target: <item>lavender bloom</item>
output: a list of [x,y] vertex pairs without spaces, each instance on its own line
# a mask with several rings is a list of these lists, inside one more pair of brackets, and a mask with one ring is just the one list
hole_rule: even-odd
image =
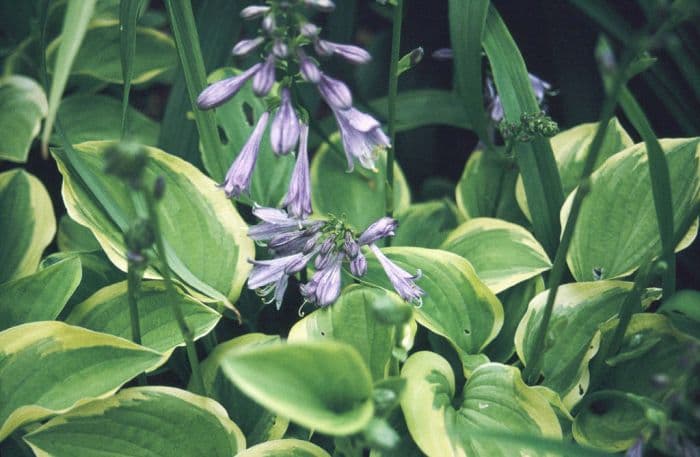
[[540,105],[544,100],[546,93],[551,90],[551,84],[543,80],[532,74],[528,73],[529,80],[535,94],[535,97]]
[[309,282],[301,287],[301,294],[308,300],[321,307],[327,306],[331,304],[337,299],[340,294],[341,286],[341,267],[343,259],[342,253],[337,253],[328,263],[325,268],[316,271]]
[[216,82],[210,85],[198,96],[197,103],[198,107],[204,110],[214,108],[222,104],[234,96],[250,78],[257,74],[263,65],[257,64],[239,75]]
[[262,25],[263,30],[270,34],[271,34],[275,31],[276,27],[276,22],[274,14],[269,14],[264,17],[264,18],[261,25]]
[[436,50],[432,53],[432,57],[437,60],[451,60],[454,58],[454,54],[452,49],[450,48],[441,48]]
[[[489,78],[486,82],[486,91],[487,89],[486,99],[489,101],[488,108],[491,119],[495,122],[499,122],[503,120],[505,116],[503,106],[500,97],[496,92],[493,81]],[[551,84],[541,79],[534,75],[529,73],[528,75],[530,83],[533,89],[537,102],[541,105],[544,101],[545,96],[551,89]]]
[[237,43],[232,50],[232,54],[238,56],[246,55],[261,45],[264,41],[264,37],[258,37],[254,39],[250,39],[242,40]]
[[297,159],[290,182],[287,194],[284,199],[283,205],[286,206],[290,214],[299,219],[303,219],[312,213],[311,196],[311,189],[308,154],[308,137],[309,129],[308,125],[304,124],[301,130]]
[[252,134],[236,159],[228,171],[223,185],[222,185],[228,198],[240,196],[241,193],[249,191],[250,181],[256,162],[261,142],[269,117],[269,112],[264,112],[260,118]]
[[304,36],[308,38],[312,38],[316,36],[320,33],[320,28],[315,25],[315,24],[309,22],[305,22],[300,28],[300,33]]
[[254,93],[260,97],[267,95],[271,89],[275,81],[275,59],[274,55],[270,54],[260,69],[255,75],[252,81]]
[[[263,222],[249,228],[248,235],[253,241],[262,241],[271,240],[280,235],[305,229],[311,231],[317,235],[324,222],[320,221],[300,220],[289,217],[288,213],[280,209],[255,206],[253,210],[254,215],[263,221]],[[308,250],[305,248],[307,252],[311,251],[312,246]]]
[[414,281],[422,276],[419,269],[416,275],[411,275],[387,258],[375,244],[370,244],[369,247],[380,263],[395,290],[405,301],[419,303],[423,302],[421,297],[426,293],[420,287],[416,285]]
[[260,17],[269,12],[270,8],[269,6],[264,6],[252,5],[254,6],[249,6],[240,11],[240,15],[242,19],[249,20],[254,19]]
[[358,240],[359,245],[365,245],[372,244],[381,239],[386,237],[395,235],[395,230],[399,223],[394,219],[390,217],[382,217],[367,228],[361,235]]
[[309,6],[313,7],[320,11],[325,12],[330,12],[335,9],[335,5],[333,1],[329,0],[304,0],[304,3]]
[[329,55],[336,54],[352,63],[361,64],[367,64],[371,59],[371,55],[365,50],[357,46],[334,43],[326,40],[317,40],[315,43],[315,48],[318,54],[323,55]]
[[377,148],[383,148],[390,147],[390,140],[381,129],[379,122],[372,117],[353,108],[345,110],[333,110],[340,132],[348,164],[348,172],[353,171],[355,159],[359,160],[362,166],[368,169],[376,170]]
[[300,135],[300,129],[299,122],[291,102],[291,96],[288,88],[283,88],[281,92],[281,104],[272,122],[270,134],[271,142],[273,151],[278,154],[287,154],[295,147]]
[[275,56],[280,59],[285,59],[288,55],[288,47],[286,43],[285,43],[281,40],[277,39],[274,44],[273,47],[272,51]]
[[333,110],[345,110],[352,107],[352,95],[348,87],[342,81],[328,77],[326,74],[321,73],[320,80],[318,87],[320,94]]
[[299,52],[300,66],[301,73],[305,80],[312,83],[317,84],[321,81],[321,73],[317,65],[309,58],[302,52]]
[[277,309],[280,309],[282,301],[288,282],[288,275],[300,270],[305,267],[311,256],[298,253],[293,255],[278,258],[270,260],[258,261],[254,260],[250,261],[254,266],[248,279],[248,287],[251,289],[261,289],[263,295],[267,295],[273,290],[275,291],[273,299],[276,303]]
[[350,269],[352,274],[357,277],[361,277],[365,275],[367,271],[367,263],[366,258],[360,251],[357,256],[350,262]]
[[350,231],[345,233],[344,248],[346,256],[350,259],[355,259],[358,255],[360,251],[360,246]]

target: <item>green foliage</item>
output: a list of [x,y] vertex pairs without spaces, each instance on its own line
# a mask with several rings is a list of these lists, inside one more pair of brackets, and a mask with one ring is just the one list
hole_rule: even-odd
[[16,162],[26,162],[32,142],[39,132],[41,120],[47,115],[48,103],[43,89],[33,80],[23,76],[16,75],[0,78],[0,132],[12,132],[12,135],[0,135],[0,159]]

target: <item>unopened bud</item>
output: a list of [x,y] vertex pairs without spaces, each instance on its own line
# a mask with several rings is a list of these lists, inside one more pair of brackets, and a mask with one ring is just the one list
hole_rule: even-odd
[[156,200],[160,200],[163,196],[166,188],[165,180],[162,176],[158,176],[155,181],[153,189],[153,195]]
[[129,143],[118,143],[106,149],[105,154],[105,172],[116,176],[126,181],[134,188],[140,187],[144,171],[148,161],[148,156],[146,150],[140,145]]

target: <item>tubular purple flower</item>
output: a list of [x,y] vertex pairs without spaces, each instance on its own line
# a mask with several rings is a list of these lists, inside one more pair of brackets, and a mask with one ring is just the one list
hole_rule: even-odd
[[270,34],[275,31],[276,25],[276,20],[274,14],[270,13],[265,16],[263,20],[261,25],[264,31],[265,31]]
[[312,213],[311,193],[311,189],[308,154],[308,137],[309,129],[308,125],[304,124],[301,130],[297,159],[290,182],[288,190],[283,202],[290,214],[299,219],[303,219]]
[[281,92],[281,104],[271,124],[270,138],[273,151],[277,154],[286,154],[293,150],[299,140],[300,132],[299,121],[293,106],[292,107],[290,92],[288,88],[283,88]]
[[353,275],[357,277],[361,277],[365,275],[367,271],[367,264],[366,257],[360,251],[357,256],[350,262],[350,270]]
[[216,82],[210,85],[201,92],[197,99],[197,105],[201,110],[211,109],[219,106],[234,96],[250,78],[257,74],[263,65],[258,63],[239,75]]
[[343,58],[352,63],[361,64],[367,64],[371,59],[371,55],[365,50],[357,46],[335,43],[324,40],[316,40],[315,49],[322,55],[326,55],[335,54]]
[[432,53],[432,57],[437,60],[451,60],[454,58],[454,54],[452,49],[450,48],[441,48],[436,50]]
[[354,237],[350,231],[345,232],[344,246],[344,250],[346,255],[349,259],[355,259],[358,255],[360,251],[360,247],[358,243],[354,238]]
[[300,28],[300,31],[301,35],[306,37],[308,38],[312,38],[316,36],[320,33],[320,28],[314,24],[309,22],[305,22]]
[[331,12],[335,9],[335,5],[333,1],[329,0],[304,0],[304,3],[308,6],[310,6],[320,11],[325,12]]
[[318,306],[323,307],[330,305],[337,299],[340,294],[341,286],[341,269],[343,257],[342,253],[338,253],[328,264],[325,268],[316,271],[309,282],[301,287],[301,292],[304,297]]
[[394,236],[398,223],[396,220],[390,217],[382,217],[367,228],[360,236],[358,240],[359,245],[365,245],[372,244],[379,240],[389,236]]
[[254,93],[259,97],[267,95],[271,89],[275,81],[275,59],[274,55],[270,54],[262,65],[259,71],[254,76],[252,84]]
[[260,17],[269,12],[270,8],[269,6],[252,5],[245,8],[240,12],[240,17],[246,20],[254,19]]
[[290,265],[296,265],[300,259],[309,257],[299,253],[269,260],[248,260],[254,266],[248,278],[248,287],[251,289],[257,289],[275,282],[281,277],[287,275],[286,271]]
[[307,242],[313,235],[305,230],[296,230],[298,231],[283,233],[272,238],[268,243],[268,248],[276,254],[274,255],[282,256],[302,252]]
[[395,290],[405,301],[417,303],[422,303],[422,297],[425,293],[420,287],[416,285],[414,281],[422,276],[419,269],[416,275],[411,275],[387,258],[374,243],[368,246],[380,263]]
[[329,77],[325,74],[321,73],[318,89],[321,95],[328,104],[333,110],[345,110],[352,107],[352,95],[348,87],[342,81]]
[[377,149],[386,148],[390,146],[390,140],[382,130],[378,121],[372,117],[353,108],[345,110],[333,110],[340,132],[348,164],[348,172],[354,171],[354,159],[359,160],[362,166],[368,169],[376,170],[376,166],[375,162],[378,156]]
[[[254,206],[253,210],[253,214],[264,222],[250,227],[248,231],[248,237],[255,241],[263,241],[270,240],[280,235],[303,230],[313,233],[316,238],[320,235],[318,231],[325,225],[325,221],[313,220],[300,220],[289,217],[287,212],[280,209]],[[308,251],[310,252],[313,246]]]
[[250,181],[255,165],[261,142],[269,117],[269,112],[264,112],[261,116],[252,134],[236,159],[228,171],[224,182],[222,185],[228,197],[238,197],[241,193],[249,191]]
[[232,50],[232,55],[240,56],[245,55],[249,53],[261,45],[264,41],[264,37],[259,37],[252,39],[248,39],[242,40],[237,43]]
[[302,52],[299,52],[298,55],[300,62],[300,70],[303,77],[306,81],[316,84],[320,83],[321,77],[321,72],[316,64]]
[[[497,93],[493,82],[491,78],[488,78],[486,82],[486,99],[488,103],[488,108],[491,119],[495,122],[499,122],[504,119],[505,116],[503,106],[500,97]],[[529,80],[536,98],[538,104],[542,105],[547,94],[551,89],[551,84],[543,80],[532,74],[528,73]]]
[[287,57],[288,55],[288,47],[286,43],[279,39],[277,39],[274,43],[272,51],[274,55],[278,58],[283,59]]
[[551,84],[543,80],[532,74],[528,73],[529,80],[535,94],[537,100],[540,105],[543,101],[547,92],[551,90]]

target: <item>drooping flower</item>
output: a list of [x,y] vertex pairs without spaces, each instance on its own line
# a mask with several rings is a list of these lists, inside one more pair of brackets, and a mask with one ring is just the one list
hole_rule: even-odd
[[357,256],[350,262],[350,269],[352,274],[357,277],[361,277],[365,275],[367,271],[367,264],[366,257],[360,251]]
[[335,54],[343,58],[352,63],[359,64],[367,64],[371,59],[371,55],[364,49],[357,46],[336,43],[325,40],[319,39],[314,42],[316,52],[320,55],[329,56]]
[[228,171],[224,182],[222,186],[228,198],[240,196],[243,192],[248,192],[252,175],[260,148],[260,144],[269,118],[269,112],[264,112],[261,116],[252,134],[236,159]]
[[315,226],[317,231],[323,223],[322,221],[299,220],[291,217],[286,211],[280,209],[263,207],[255,205],[253,209],[253,214],[264,222],[253,226],[248,229],[248,237],[255,241],[268,241],[279,235],[291,232],[299,231],[310,227]]
[[302,127],[299,142],[299,150],[297,156],[297,160],[292,175],[287,193],[284,199],[283,204],[292,216],[299,219],[304,219],[312,213],[311,194],[311,186],[309,169],[308,150],[308,140],[309,126],[304,124]]
[[337,299],[340,294],[341,286],[341,269],[343,258],[343,253],[336,253],[326,264],[323,268],[316,271],[309,282],[301,287],[301,293],[306,299],[320,307],[325,307],[331,304]]
[[280,309],[282,301],[288,282],[288,276],[299,271],[305,267],[311,256],[299,253],[270,260],[259,261],[255,260],[250,261],[253,265],[253,269],[248,278],[248,287],[251,289],[261,289],[264,296],[274,291],[274,300],[278,309]]
[[239,75],[216,82],[208,86],[197,98],[197,104],[200,109],[211,109],[221,105],[237,94],[244,84],[261,69],[262,64],[256,64],[244,72]]
[[352,107],[352,95],[348,87],[342,81],[329,77],[321,72],[318,88],[321,95],[329,106],[334,110],[345,110]]
[[243,8],[240,13],[241,18],[248,20],[254,19],[260,17],[264,15],[270,11],[270,6],[265,6],[254,5]]
[[374,244],[370,244],[369,247],[381,265],[396,292],[407,302],[422,303],[422,297],[425,293],[420,287],[415,284],[415,280],[419,279],[421,275],[420,269],[415,275],[412,275],[401,268],[384,255],[378,247]]
[[304,0],[304,3],[309,6],[313,7],[320,11],[325,12],[332,12],[335,8],[335,3],[330,0]]
[[454,58],[454,54],[452,49],[450,48],[441,48],[436,50],[432,53],[432,57],[437,60],[451,60]]
[[254,39],[248,39],[242,40],[237,43],[232,50],[232,55],[241,56],[245,55],[249,53],[261,45],[264,41],[264,37],[258,37]]
[[320,83],[321,77],[321,72],[317,65],[308,57],[301,51],[299,52],[300,66],[300,71],[304,79],[309,82],[316,84]]
[[252,86],[255,94],[260,97],[267,95],[274,85],[275,79],[275,56],[271,53],[262,65],[260,69],[253,78]]
[[381,239],[395,235],[395,230],[399,223],[394,219],[390,217],[382,217],[367,228],[361,235],[358,240],[359,245],[365,245],[372,244]]
[[280,106],[271,124],[270,137],[273,151],[278,154],[286,154],[293,150],[299,140],[300,130],[299,121],[291,102],[290,90],[284,87],[281,91],[281,101]]
[[[493,82],[491,78],[488,78],[486,82],[486,99],[490,116],[494,122],[500,122],[505,118],[503,106],[500,97],[497,93]],[[550,92],[552,88],[551,84],[543,80],[532,74],[528,74],[529,80],[536,98],[538,104],[541,105],[544,103],[545,97]]]
[[334,115],[338,124],[348,164],[348,172],[354,170],[354,163],[357,159],[362,166],[368,169],[376,170],[376,162],[378,155],[378,150],[390,147],[390,140],[382,130],[378,121],[372,117],[353,108],[345,110],[333,110]]

